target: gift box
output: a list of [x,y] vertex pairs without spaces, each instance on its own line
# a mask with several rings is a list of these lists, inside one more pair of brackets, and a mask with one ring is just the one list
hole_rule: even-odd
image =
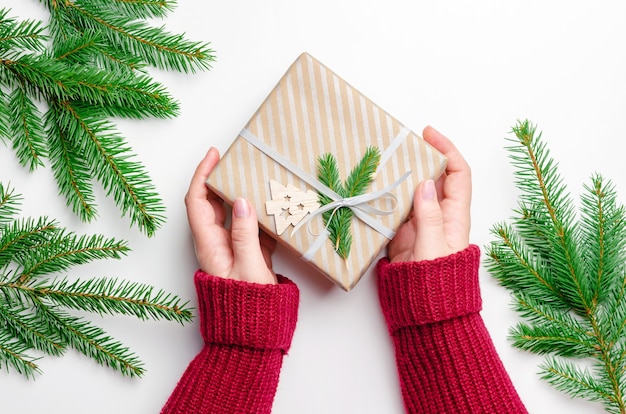
[[409,215],[416,184],[427,178],[437,178],[445,169],[447,158],[309,54],[303,53],[293,63],[233,142],[207,180],[207,185],[230,204],[238,197],[247,198],[256,208],[260,227],[346,291],[352,290]]

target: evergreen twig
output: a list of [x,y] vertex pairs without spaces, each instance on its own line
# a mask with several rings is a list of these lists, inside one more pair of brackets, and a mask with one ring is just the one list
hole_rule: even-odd
[[191,321],[191,310],[179,297],[148,285],[106,277],[70,281],[68,277],[54,276],[75,266],[103,259],[119,259],[129,251],[125,242],[106,238],[100,235],[79,236],[62,228],[53,220],[43,217],[38,219],[26,218],[18,219],[20,196],[0,183],[0,365],[29,377],[36,375],[40,370],[36,363],[37,358],[28,353],[35,352],[55,356],[61,355],[67,348],[73,348],[102,364],[111,367],[125,375],[138,376],[143,374],[144,368],[139,358],[123,345],[94,324],[67,311],[78,311],[112,315],[118,314],[134,316],[141,320],[147,319],[176,321],[182,324]]
[[111,117],[142,119],[149,117],[167,118],[179,115],[179,106],[163,85],[153,80],[145,69],[149,66],[186,73],[209,69],[214,56],[207,43],[188,40],[184,35],[168,33],[164,27],[152,27],[144,20],[165,17],[176,5],[176,1],[158,0],[129,1],[125,0],[70,0],[66,1],[40,0],[51,14],[48,24],[34,20],[19,21],[10,17],[8,10],[0,8],[0,141],[11,142],[20,163],[31,170],[44,165],[44,160],[49,158],[57,184],[69,207],[84,221],[94,220],[97,216],[93,187],[93,178],[100,182],[122,212],[130,217],[131,223],[150,236],[165,222],[163,204],[145,168],[136,160],[124,137],[117,132]]
[[515,309],[525,321],[512,328],[510,337],[515,347],[547,356],[541,367],[541,377],[558,389],[571,395],[602,403],[607,412],[626,414],[626,398],[624,393],[626,382],[626,209],[618,203],[614,185],[599,174],[592,175],[590,184],[585,185],[578,214],[555,162],[535,126],[526,120],[518,122],[513,131],[512,145],[508,148],[515,171],[515,184],[521,192],[519,204],[511,223],[495,224],[492,231],[496,238],[487,248],[487,268],[500,283],[512,293]]
[[[341,183],[339,176],[339,170],[335,156],[329,153],[323,155],[318,158],[318,177],[323,184],[343,198],[353,197],[363,194],[372,181],[380,160],[380,150],[376,147],[368,147],[364,156],[351,171],[345,183]],[[335,250],[344,260],[349,256],[352,242],[351,225],[353,214],[350,208],[346,207],[339,208],[327,211],[322,214],[323,220],[330,234],[329,238],[333,242]],[[320,193],[319,200],[321,205],[329,204],[333,201],[325,195]]]

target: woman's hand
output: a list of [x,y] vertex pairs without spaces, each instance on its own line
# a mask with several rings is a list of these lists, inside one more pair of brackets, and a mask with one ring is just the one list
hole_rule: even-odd
[[470,167],[452,142],[432,127],[426,127],[423,132],[423,139],[447,157],[448,163],[445,172],[436,182],[425,180],[416,187],[413,210],[407,222],[402,225],[388,247],[388,255],[390,262],[400,262],[430,260],[449,255],[465,249],[469,244],[471,191],[471,174]]
[[235,200],[232,211],[232,223],[229,229],[225,228],[226,212],[223,200],[209,190],[205,183],[207,178],[221,157],[217,149],[211,148],[196,169],[185,198],[188,219],[193,238],[196,255],[201,269],[206,273],[224,278],[264,284],[276,284],[276,277],[272,270],[271,255],[275,247],[275,241],[264,233],[259,234],[256,212],[251,204],[243,198]]

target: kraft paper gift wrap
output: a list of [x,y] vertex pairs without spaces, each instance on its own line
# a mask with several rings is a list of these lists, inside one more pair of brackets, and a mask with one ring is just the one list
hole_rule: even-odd
[[[437,178],[445,170],[446,158],[422,139],[355,89],[309,54],[304,53],[298,57],[231,145],[207,180],[207,185],[230,204],[238,197],[247,198],[256,208],[260,227],[346,291],[355,286],[409,215],[416,184],[427,178]],[[350,254],[345,260],[336,253],[334,244],[327,235],[317,194],[329,190],[317,178],[320,154],[330,153],[336,156],[342,183],[363,156],[368,146],[377,146],[382,156],[374,178],[363,199],[343,200],[336,194],[328,194],[335,202],[325,207],[331,211],[349,204],[354,214],[351,225],[352,243]]]

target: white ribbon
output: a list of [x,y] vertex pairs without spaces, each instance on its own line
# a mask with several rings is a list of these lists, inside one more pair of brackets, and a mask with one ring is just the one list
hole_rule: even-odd
[[[396,181],[380,190],[373,192],[352,197],[344,198],[312,176],[254,135],[246,127],[240,132],[240,136],[268,156],[333,201],[323,206],[301,222],[293,229],[292,234],[304,225],[310,222],[316,216],[330,210],[334,210],[332,214],[342,207],[350,208],[356,217],[385,237],[391,239],[395,236],[395,232],[370,215],[391,215],[397,206],[397,198],[390,192],[410,176],[411,172],[406,172]],[[410,131],[407,127],[403,128],[393,140],[390,146],[382,153],[377,171],[378,172],[408,135]],[[303,255],[303,259],[309,261],[329,236],[327,225],[324,231]],[[396,202],[396,206],[390,210],[383,210],[372,207],[367,203],[382,198],[390,198]]]

